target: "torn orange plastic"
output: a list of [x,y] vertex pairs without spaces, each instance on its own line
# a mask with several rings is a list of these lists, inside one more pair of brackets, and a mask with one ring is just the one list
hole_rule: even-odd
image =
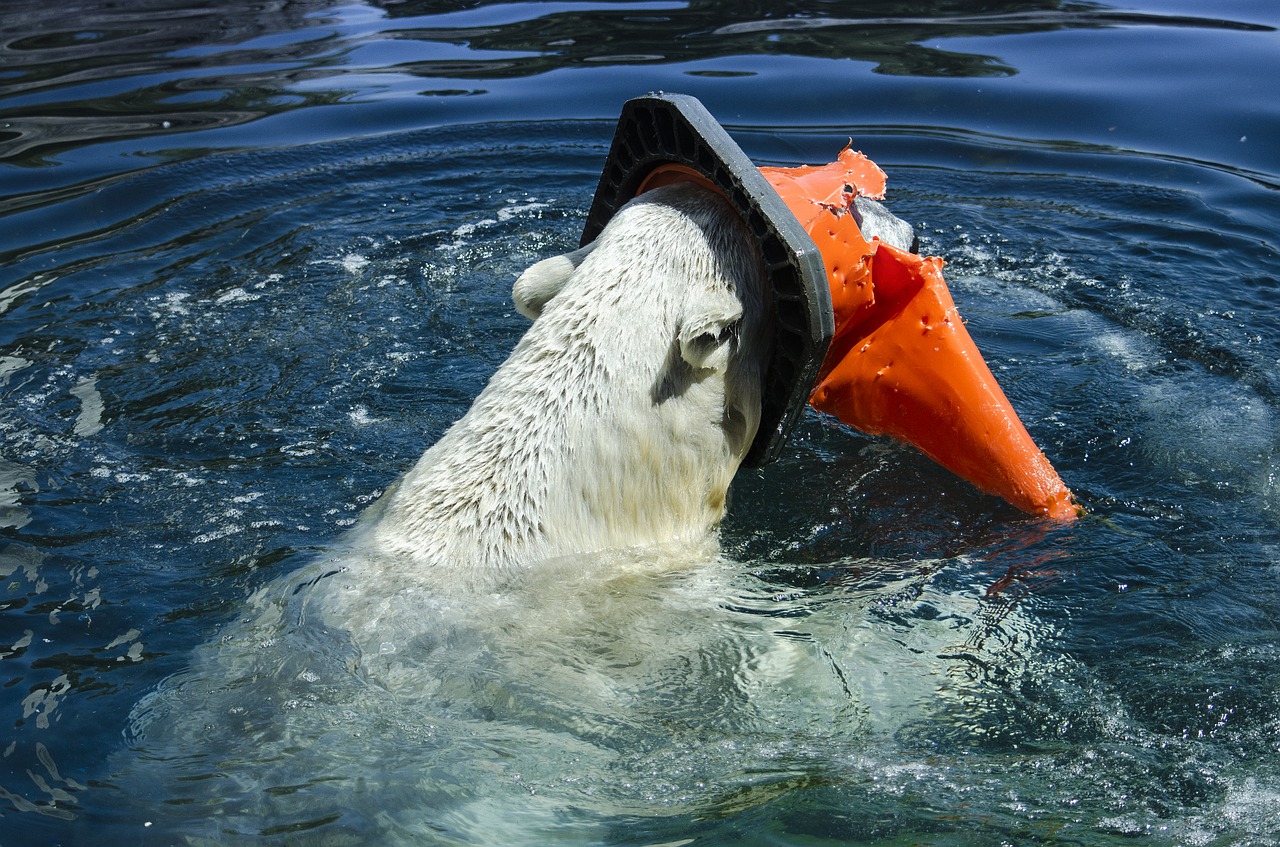
[[876,240],[864,241],[851,208],[856,195],[882,200],[887,180],[882,170],[863,155],[846,148],[835,163],[814,167],[760,169],[818,246],[824,258],[834,308],[835,334],[809,402],[815,407],[869,434],[885,434],[908,443],[986,492],[997,495],[1026,512],[1059,520],[1073,520],[1079,513],[1078,506],[1045,455],[1038,449],[997,383],[964,326],[942,276],[942,260],[908,253]]

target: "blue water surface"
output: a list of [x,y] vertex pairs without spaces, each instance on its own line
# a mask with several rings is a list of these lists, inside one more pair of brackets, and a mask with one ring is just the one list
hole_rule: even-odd
[[[2,0],[0,7],[0,733],[0,844],[1029,844],[1280,845],[1280,144],[1280,9],[1263,2],[683,2],[110,2]],[[917,227],[924,252],[939,256],[967,325],[1025,423],[1089,513],[1070,526],[1035,521],[911,452],[808,413],[779,463],[739,474],[722,541],[730,562],[631,585],[551,587],[526,611],[489,598],[511,629],[454,639],[429,668],[384,696],[330,681],[346,659],[339,642],[310,644],[225,685],[210,650],[268,663],[287,654],[245,610],[254,591],[314,562],[466,407],[527,326],[509,302],[512,278],[531,263],[576,245],[622,102],[654,89],[696,95],[758,164],[826,163],[851,139],[889,173],[889,206]],[[613,687],[584,689],[580,668],[609,668]]]

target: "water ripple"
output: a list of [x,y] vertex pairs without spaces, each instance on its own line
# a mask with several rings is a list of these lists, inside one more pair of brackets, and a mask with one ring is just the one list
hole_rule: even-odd
[[[171,840],[211,823],[242,826],[245,837],[418,843],[476,829],[506,844],[529,840],[528,821],[549,839],[631,844],[742,840],[776,843],[1028,842],[1275,843],[1277,563],[1280,559],[1280,346],[1274,97],[1275,29],[1266,9],[1227,3],[1211,21],[1154,10],[1017,1],[995,13],[964,3],[891,4],[838,20],[819,2],[760,8],[725,2],[373,3],[52,5],[7,3],[0,88],[0,558],[5,756],[0,759],[0,803],[17,840]],[[940,256],[968,325],[1021,415],[1091,512],[1071,527],[1045,526],[974,490],[910,451],[807,415],[780,464],[739,476],[722,540],[730,558],[702,569],[640,570],[603,586],[564,570],[522,595],[463,610],[400,594],[386,632],[363,645],[306,615],[270,615],[344,585],[331,560],[256,620],[244,598],[308,566],[465,407],[525,326],[509,304],[510,279],[531,262],[575,244],[621,100],[654,87],[697,93],[758,163],[827,162],[850,135],[890,172],[890,201]],[[184,800],[140,818],[118,776],[144,782],[132,797]],[[142,766],[118,744],[125,725],[131,742],[168,760]]]

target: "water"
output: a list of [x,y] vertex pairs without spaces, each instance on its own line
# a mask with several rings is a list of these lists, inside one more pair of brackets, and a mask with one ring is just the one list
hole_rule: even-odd
[[[0,547],[0,844],[168,844],[206,835],[237,843],[558,843],[1266,845],[1280,843],[1280,592],[1280,420],[1276,77],[1280,18],[1268,4],[861,4],[793,3],[763,11],[721,3],[327,4],[39,4],[6,0],[0,27]],[[507,298],[514,273],[576,242],[621,102],[653,88],[697,95],[759,164],[828,162],[849,137],[889,172],[892,210],[917,225],[925,251],[943,256],[958,304],[1008,395],[1091,516],[1069,527],[1043,525],[983,496],[911,452],[808,416],[779,464],[740,475],[722,541],[728,561],[694,569],[628,566],[604,583],[563,574],[465,610],[409,606],[401,635],[442,644],[417,665],[390,653],[367,663],[383,689],[352,684],[343,641],[278,627],[279,604],[250,595],[321,558],[360,511],[462,412],[525,327]],[[279,660],[261,685],[226,688],[229,672]],[[275,736],[241,732],[248,715]]]

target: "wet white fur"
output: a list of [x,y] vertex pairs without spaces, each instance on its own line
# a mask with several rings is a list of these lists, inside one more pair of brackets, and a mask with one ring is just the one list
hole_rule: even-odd
[[764,276],[757,248],[738,216],[716,194],[691,186],[674,186],[649,192],[621,209],[590,248],[537,263],[518,279],[513,292],[519,310],[537,319],[467,412],[376,505],[357,534],[367,551],[395,557],[433,587],[490,589],[539,562],[580,553],[678,542],[707,543],[724,515],[727,489],[759,426],[761,371],[769,353]]
[[[818,653],[819,686],[792,679],[791,665],[812,670],[806,646],[786,638],[774,646],[773,623],[719,607],[723,577],[739,573],[714,561],[716,530],[724,513],[727,489],[759,426],[762,368],[770,353],[768,301],[758,248],[733,209],[705,189],[673,186],[648,193],[620,210],[591,248],[540,262],[520,277],[512,294],[534,323],[467,412],[329,553],[258,590],[242,615],[138,707],[130,723],[133,752],[118,767],[122,796],[143,798],[138,820],[155,821],[200,843],[233,843],[307,823],[289,843],[504,844],[565,841],[564,819],[577,816],[573,837],[596,842],[604,835],[597,823],[619,813],[649,813],[689,799],[652,798],[630,784],[659,785],[644,751],[656,737],[646,717],[654,689],[662,691],[663,736],[675,752],[694,749],[701,769],[708,716],[748,695],[751,714],[771,695],[816,704],[824,725],[843,726],[847,686]],[[591,777],[580,786],[556,770],[569,761]],[[719,779],[694,793],[706,803],[723,792]],[[722,656],[726,666],[693,662],[689,656]],[[732,752],[728,772],[737,775],[739,754]],[[622,763],[627,777],[606,779]]]

